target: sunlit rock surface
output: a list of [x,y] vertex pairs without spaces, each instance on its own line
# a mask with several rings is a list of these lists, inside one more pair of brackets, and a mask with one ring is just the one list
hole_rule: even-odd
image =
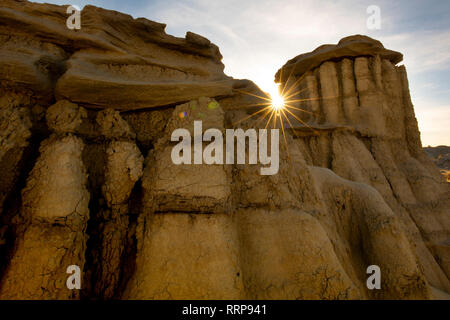
[[[430,285],[448,290],[449,233],[450,213],[449,186],[439,174],[438,170],[422,149],[418,128],[409,92],[405,66],[394,66],[401,56],[383,48],[379,42],[367,37],[353,36],[342,39],[337,46],[326,45],[326,51],[332,59],[315,64],[308,68],[297,68],[295,64],[303,65],[306,61],[318,59],[322,46],[311,53],[298,56],[278,71],[277,77],[283,73],[282,90],[295,94],[289,99],[294,100],[291,105],[304,111],[293,109],[295,114],[303,119],[307,125],[297,122],[293,124],[292,133],[303,154],[308,165],[324,167],[330,169],[343,178],[366,184],[375,188],[402,223]],[[364,53],[364,56],[351,57],[345,52],[341,54],[341,47],[352,47],[359,42],[378,49]]]
[[[260,165],[174,165],[171,160],[171,134],[177,127],[191,130],[195,120],[202,120],[203,129],[264,128],[267,122],[259,120],[261,104],[267,96],[250,80],[236,80],[224,74],[219,49],[204,37],[188,32],[184,39],[166,35],[162,24],[91,6],[82,9],[82,30],[73,31],[66,28],[66,7],[20,1],[0,1],[0,169],[0,299],[420,299],[447,298],[450,292],[449,235],[450,231],[449,186],[423,151],[404,67],[395,65],[402,60],[402,54],[384,48],[379,41],[356,35],[290,60],[275,76],[290,103],[293,115],[283,121],[285,135],[280,136],[280,168],[276,175],[260,176]],[[82,270],[82,290],[68,290],[66,267],[77,264]],[[381,272],[381,290],[367,290],[367,266],[379,265]]]

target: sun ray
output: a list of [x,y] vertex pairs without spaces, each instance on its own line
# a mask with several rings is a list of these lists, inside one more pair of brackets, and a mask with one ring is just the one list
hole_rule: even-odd
[[[291,90],[293,90],[300,81],[305,77],[306,73],[305,73],[297,79],[293,84],[289,86],[288,91],[284,92],[284,90],[282,92],[283,95],[285,95],[289,94]],[[290,76],[286,82],[286,87],[285,85],[284,89],[287,87],[288,82],[290,78]],[[291,71],[291,75],[294,69],[294,67]]]
[[284,112],[284,111],[283,109],[283,114],[288,122],[292,131],[297,138],[300,138],[299,134],[297,132],[289,119]]
[[[291,77],[295,68],[295,64],[294,64],[285,83],[286,84],[283,88],[282,92],[280,93],[283,95],[285,94],[284,90],[285,90],[289,82],[289,79],[291,79]],[[284,81],[283,80],[283,68],[284,70],[283,66],[280,70],[280,82]]]
[[293,93],[289,95],[283,95],[284,99],[287,100],[292,97],[301,93],[308,89],[308,87],[306,87]]
[[271,107],[271,105],[270,105],[268,106],[267,106],[257,111],[242,119],[237,121],[232,124],[234,126],[254,116],[257,114],[258,114],[266,110],[266,109],[270,109]]
[[289,119],[286,115],[284,110],[282,110],[284,116],[289,124],[292,129],[293,127],[293,126]]
[[259,96],[255,94],[241,90],[237,89],[233,89],[236,90],[238,92],[246,94],[252,96],[265,100],[269,101],[270,104],[273,101],[269,98],[267,98],[260,96]]
[[285,109],[285,111],[292,115],[296,120],[300,122],[300,123],[305,125],[308,126],[305,122],[295,115],[294,113],[287,109]]
[[286,148],[287,152],[288,151],[288,147],[287,140],[285,134],[283,122],[283,119],[281,117],[281,113],[285,114],[284,113],[284,111],[282,108],[280,111],[280,122],[282,130],[283,137],[285,142]]
[[293,126],[289,119],[286,115],[284,110],[282,110],[283,114],[288,122],[291,128],[293,128]]
[[272,110],[271,115],[268,120],[265,126],[265,129],[267,129],[267,127],[271,120],[274,114],[274,110]]
[[285,106],[286,107],[301,111],[309,114],[313,115],[316,113],[307,110],[295,107],[290,105],[286,103]]
[[273,124],[272,128],[273,127],[275,130],[276,126],[278,116],[277,113],[279,111],[274,110]]
[[299,118],[293,113],[287,109],[284,110],[286,111],[290,114],[296,119],[303,124],[309,128],[314,131],[314,129],[305,122]]
[[[254,104],[253,106],[261,106],[262,108],[238,121],[234,122],[233,126],[255,116],[257,117],[256,126],[262,121],[266,122],[264,127],[266,130],[269,126],[274,128],[281,127],[284,141],[286,145],[286,149],[288,149],[284,119],[286,120],[296,137],[298,137],[298,134],[289,117],[291,116],[302,125],[314,131],[314,129],[292,111],[296,110],[313,115],[317,114],[316,113],[291,105],[292,103],[318,100],[323,99],[330,99],[334,97],[320,98],[322,97],[314,98],[290,99],[309,89],[308,86],[299,90],[294,90],[299,82],[304,78],[305,74],[295,80],[292,85],[288,85],[289,81],[292,76],[292,69],[287,81],[283,82],[286,84],[282,89],[274,91],[270,98],[266,98],[253,93],[237,89],[234,89],[238,92],[248,95],[253,96],[268,102]],[[283,76],[283,68],[280,74],[281,79]],[[278,125],[278,119],[281,124]],[[262,113],[262,115],[257,116]]]
[[245,105],[246,109],[248,107],[263,106],[268,106],[272,104],[269,102],[261,102],[263,103],[258,103],[247,105]]
[[255,127],[265,118],[266,118],[269,113],[270,115],[271,109],[268,109],[264,115],[259,118],[255,125]]
[[290,100],[284,101],[288,103],[297,102],[301,102],[310,101],[321,100],[332,99],[337,97],[339,96],[334,96],[332,97],[324,97],[308,98],[302,99]]

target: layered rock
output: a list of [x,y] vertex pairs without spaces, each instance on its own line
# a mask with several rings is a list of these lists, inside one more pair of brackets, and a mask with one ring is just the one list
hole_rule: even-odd
[[[448,276],[449,202],[449,187],[421,148],[420,137],[409,92],[405,66],[395,66],[401,56],[383,48],[379,42],[363,36],[355,36],[342,39],[336,46],[320,47],[309,54],[301,55],[289,62],[278,71],[276,78],[281,80],[282,89],[293,101],[288,108],[306,123],[294,121],[292,130],[308,164],[328,168],[344,178],[374,186],[402,222],[410,240],[414,245],[419,260],[423,266],[428,279],[432,285],[445,290],[449,288]],[[376,47],[376,50],[362,51],[354,45],[363,43],[367,46]],[[351,55],[341,48],[351,48],[357,55]]]
[[190,100],[202,96],[225,96],[231,93],[233,81],[223,73],[223,65],[218,47],[198,35],[189,32],[184,40],[165,34],[165,25],[140,18],[135,20],[128,15],[91,6],[85,6],[81,13],[81,29],[73,31],[66,27],[67,14],[64,6],[38,4],[21,1],[1,0],[0,5],[0,18],[3,22],[0,28],[0,37],[2,45],[0,52],[0,79],[16,88],[20,86],[45,100],[54,95],[59,99],[64,99],[98,108],[113,107],[118,110],[139,109],[172,104]]
[[[176,143],[171,141],[172,132],[176,129],[183,128],[189,131],[192,142],[197,141],[203,144],[202,139],[203,131],[213,128],[224,132],[224,113],[217,101],[202,97],[187,103],[176,107],[166,126],[164,134],[157,142],[147,159],[147,173],[143,180],[144,190],[148,190],[151,198],[146,201],[154,204],[156,212],[189,212],[198,213],[227,212],[231,195],[230,186],[230,168],[225,165],[214,164],[206,165],[194,164],[194,148],[190,148],[191,152],[191,164],[177,164],[172,162],[172,150]],[[202,132],[198,133],[194,132],[194,120],[200,120],[202,124]]]
[[325,44],[327,45],[322,45],[311,52],[302,54],[288,61],[275,75],[275,82],[279,83],[284,82],[288,79],[290,75],[301,74],[318,67],[324,62],[343,58],[341,57],[355,58],[361,56],[379,56],[396,64],[403,60],[403,55],[398,52],[386,49],[384,47],[381,42],[378,41],[366,36],[357,35],[343,38],[335,45]]
[[[287,145],[282,148],[279,174],[271,176],[260,176],[258,165],[234,165],[225,180],[219,172],[212,172],[207,165],[182,165],[174,171],[167,169],[171,164],[155,161],[155,155],[149,154],[146,172],[143,178],[143,213],[139,218],[136,236],[137,240],[136,271],[127,286],[123,297],[135,299],[220,299],[224,298],[287,299],[431,298],[432,293],[415,252],[401,221],[387,204],[378,191],[369,185],[345,180],[327,169],[308,166],[296,140],[288,135]],[[383,269],[382,292],[370,292],[365,285],[366,267],[374,263]],[[215,204],[218,199],[202,196],[204,192],[222,185],[227,180],[232,190],[227,210]],[[193,178],[177,188],[163,188],[159,186],[177,185],[186,176],[202,177],[202,169],[209,174],[207,180]],[[258,128],[257,119],[250,119],[239,123],[246,128]],[[230,122],[243,117],[246,111],[228,112]],[[184,125],[189,128],[198,115],[190,114]],[[176,195],[186,203],[183,207],[175,199],[168,203],[167,199]],[[178,121],[178,113],[174,112],[171,121]],[[157,145],[154,153],[164,155]],[[163,177],[163,172],[175,174]],[[188,197],[183,189],[190,191]],[[166,143],[161,143],[162,151]]]
[[[201,36],[188,32],[183,40],[164,34],[165,25],[86,5],[81,14],[83,27],[77,31],[66,29],[66,7],[0,0],[0,93],[0,165],[7,173],[1,177],[1,211],[0,244],[0,298],[5,299],[241,299],[410,299],[446,297],[449,292],[449,188],[429,158],[422,151],[404,66],[396,66],[402,55],[384,48],[378,41],[362,36],[343,38],[338,45],[327,45],[289,61],[275,76],[290,103],[289,121],[283,120],[285,136],[280,137],[279,173],[268,176],[260,175],[260,164],[174,164],[170,155],[176,143],[170,137],[175,129],[186,128],[195,141],[194,122],[201,120],[203,132],[212,127],[223,133],[227,128],[262,129],[266,126],[253,112],[260,112],[266,96],[249,80],[235,80],[225,75],[218,48]],[[82,272],[81,291],[66,288],[67,266],[78,265]],[[381,290],[368,290],[366,267],[377,264],[381,269]]]
[[[95,289],[96,294],[106,299],[112,298],[119,283],[122,259],[123,253],[125,249],[127,240],[127,232],[129,225],[129,212],[128,201],[133,188],[142,175],[144,159],[134,141],[128,140],[109,140],[106,149],[106,158],[104,172],[104,183],[101,188],[106,204],[106,208],[101,209],[100,235],[101,243],[94,249],[98,251],[98,262]],[[111,122],[102,114],[105,112],[100,112],[97,119],[103,129],[103,133],[107,138],[116,135],[120,137],[129,132],[129,128],[125,121],[121,118],[117,111],[112,111],[117,113],[115,116],[116,120],[110,125],[111,130],[106,131],[104,122]],[[116,130],[119,126],[122,130]],[[109,108],[106,112],[111,113]],[[124,129],[122,125],[126,124]]]

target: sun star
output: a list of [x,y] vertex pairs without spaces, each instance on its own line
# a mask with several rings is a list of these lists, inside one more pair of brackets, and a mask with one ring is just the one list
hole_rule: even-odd
[[[269,127],[276,128],[281,128],[282,133],[286,147],[288,148],[285,130],[286,125],[291,129],[295,128],[291,120],[297,122],[296,126],[301,125],[309,128],[313,130],[301,117],[299,113],[304,113],[313,114],[313,112],[304,109],[299,106],[293,106],[309,101],[327,98],[302,98],[298,95],[308,89],[307,87],[296,91],[297,85],[303,79],[304,75],[292,82],[290,81],[292,74],[290,74],[286,82],[291,84],[288,86],[284,86],[280,87],[280,84],[273,84],[268,93],[261,95],[237,89],[235,90],[241,93],[261,99],[260,102],[249,106],[256,106],[260,107],[258,110],[247,116],[233,123],[234,126],[250,118],[255,117],[257,118],[256,127],[261,121],[265,122],[265,129]],[[293,131],[294,135],[298,135],[295,131]]]
[[284,104],[284,99],[278,92],[274,92],[271,96],[271,106],[279,115],[279,112],[284,108],[285,102]]

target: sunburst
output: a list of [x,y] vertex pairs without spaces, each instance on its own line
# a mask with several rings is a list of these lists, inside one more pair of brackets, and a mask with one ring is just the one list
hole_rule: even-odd
[[[270,95],[266,94],[264,96],[240,90],[236,90],[242,93],[261,99],[261,103],[254,104],[249,106],[261,107],[260,109],[244,118],[237,121],[232,125],[235,125],[253,117],[257,117],[256,127],[261,121],[265,121],[264,129],[270,127],[275,128],[279,127],[281,130],[287,150],[286,127],[286,123],[291,129],[295,128],[291,120],[293,120],[315,132],[316,130],[309,125],[299,116],[298,111],[304,113],[314,115],[315,113],[297,106],[303,102],[318,100],[324,98],[307,98],[301,99],[295,98],[309,88],[297,89],[297,85],[303,79],[304,75],[296,79],[292,84],[288,85],[292,76],[292,71],[281,90],[278,84],[270,93]],[[280,79],[283,79],[282,72]],[[295,130],[292,132],[296,134]],[[297,104],[295,106],[291,104]]]

